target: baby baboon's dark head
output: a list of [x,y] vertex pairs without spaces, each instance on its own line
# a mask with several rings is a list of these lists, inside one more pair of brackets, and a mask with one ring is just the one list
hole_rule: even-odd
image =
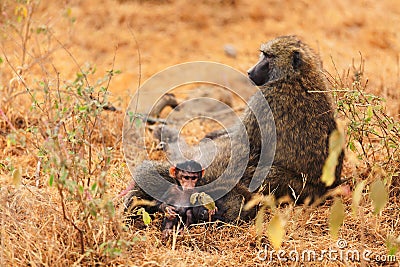
[[182,186],[183,190],[194,189],[194,188],[197,184],[204,174],[204,170],[203,170],[201,165],[195,161],[194,160],[190,160],[180,163],[178,163],[175,168],[175,166],[171,166],[169,172],[171,177],[175,178],[179,185]]

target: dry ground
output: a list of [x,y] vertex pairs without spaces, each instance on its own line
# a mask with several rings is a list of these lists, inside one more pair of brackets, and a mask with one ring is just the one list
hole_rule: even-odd
[[[158,216],[149,227],[124,228],[121,214],[122,206],[121,199],[117,197],[131,179],[122,154],[121,135],[124,110],[139,83],[167,67],[187,61],[206,60],[221,62],[244,72],[257,61],[259,44],[278,35],[296,34],[321,54],[325,68],[334,76],[344,77],[347,70],[365,60],[364,79],[368,79],[367,91],[386,98],[387,113],[399,121],[400,105],[400,36],[397,29],[400,24],[400,6],[397,0],[314,1],[302,0],[269,1],[261,0],[206,0],[194,1],[172,0],[95,0],[45,1],[17,1],[5,0],[0,3],[1,43],[0,64],[0,176],[1,266],[67,266],[72,265],[181,266],[192,265],[249,266],[266,264],[257,256],[265,248],[272,249],[265,235],[257,242],[255,225],[251,224],[198,226],[173,242],[162,242],[159,229],[160,221]],[[117,112],[103,112],[89,138],[94,152],[103,153],[103,147],[113,147],[111,161],[106,165],[99,155],[83,178],[95,180],[103,171],[107,171],[103,180],[106,191],[100,193],[98,217],[85,216],[85,202],[95,201],[88,195],[71,193],[63,187],[49,186],[50,173],[37,168],[38,158],[47,158],[41,154],[41,143],[49,141],[51,135],[45,130],[60,126],[50,124],[45,114],[55,115],[32,108],[31,96],[42,93],[44,84],[54,91],[75,78],[86,63],[95,67],[96,72],[88,77],[88,83],[92,84],[112,69],[122,71],[109,82],[110,102],[118,108]],[[361,251],[372,251],[373,260],[388,254],[388,244],[400,236],[399,174],[391,176],[398,180],[390,189],[390,201],[379,216],[373,215],[371,205],[365,193],[357,216],[352,215],[350,196],[342,197],[346,207],[346,218],[338,236],[347,242],[346,248]],[[331,201],[316,208],[307,207],[281,208],[287,219],[286,234],[282,247],[286,252],[310,250],[321,251],[337,248],[336,240],[328,234],[328,220]],[[343,176],[350,179],[350,184],[365,178],[369,182],[382,178],[385,182],[390,175],[384,170],[371,172],[364,163],[347,157]],[[353,266],[362,264],[373,266],[391,264],[398,267],[400,255],[397,251],[397,261],[390,263],[377,261],[356,263],[340,260],[306,262],[305,265]],[[237,57],[230,57],[223,51],[226,44],[232,44],[237,49]],[[108,215],[106,203],[114,203],[116,210],[115,215]],[[29,132],[27,128],[39,125],[39,133]],[[385,161],[385,156],[377,155],[377,165]],[[83,146],[80,156],[89,154],[89,150]],[[200,124],[193,134],[203,131]],[[153,158],[163,157],[155,151]],[[300,262],[291,262],[295,266],[303,266]],[[275,262],[285,267],[287,262]],[[78,184],[84,180],[74,177]],[[49,105],[46,110],[52,110],[55,106]],[[139,45],[140,61],[137,51]]]

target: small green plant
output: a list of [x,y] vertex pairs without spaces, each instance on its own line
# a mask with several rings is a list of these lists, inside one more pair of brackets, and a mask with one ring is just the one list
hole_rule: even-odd
[[379,165],[388,172],[389,176],[400,170],[400,122],[391,117],[387,114],[383,98],[366,92],[368,81],[364,79],[363,75],[364,71],[364,63],[362,59],[360,64],[357,68],[353,65],[352,72],[348,71],[345,77],[341,78],[339,76],[335,78],[331,76],[330,81],[332,85],[334,98],[336,103],[339,116],[345,119],[348,125],[347,130],[347,147],[357,155],[358,159],[365,163],[366,166],[370,171],[374,165]]
[[[87,80],[88,75],[94,74],[94,69],[88,68],[87,70],[79,73],[74,81],[65,85],[65,88],[53,88],[49,85],[44,86],[43,93],[45,100],[39,105],[46,108],[32,107],[38,114],[42,113],[48,120],[40,132],[46,132],[46,137],[38,148],[38,157],[41,162],[42,173],[49,177],[49,185],[57,188],[60,195],[64,219],[70,222],[78,232],[81,240],[81,253],[85,252],[83,233],[90,228],[90,220],[103,220],[105,216],[112,218],[116,212],[112,200],[108,199],[105,193],[108,186],[107,179],[107,174],[112,158],[113,148],[106,145],[105,135],[101,133],[103,127],[101,115],[104,111],[104,107],[108,105],[107,98],[107,88],[102,86],[102,80],[94,86],[90,85]],[[68,213],[66,206],[75,203],[77,217]],[[110,71],[106,76],[106,82],[113,77],[114,71]],[[103,145],[98,147],[95,140],[99,140]]]
[[[364,62],[361,57],[361,63],[357,67],[353,65],[352,69],[347,72],[343,77],[328,75],[329,80],[333,88],[332,92],[337,106],[337,113],[339,117],[347,123],[347,153],[354,153],[364,173],[363,177],[352,177],[355,188],[353,192],[352,207],[354,217],[359,214],[359,206],[364,204],[362,201],[364,196],[368,194],[373,206],[372,212],[377,215],[381,213],[388,202],[389,196],[389,192],[393,182],[393,177],[397,177],[400,172],[400,122],[389,116],[385,107],[385,101],[382,97],[376,96],[367,92],[368,80],[364,80]],[[343,208],[339,208],[338,200],[336,200],[331,213],[331,230],[335,237],[338,230],[337,226],[342,224],[344,219],[343,212]],[[361,228],[363,226],[363,218],[360,218],[362,222]]]
[[[71,243],[78,247],[80,255],[89,255],[93,253],[101,253],[108,257],[118,256],[124,241],[111,239],[107,241],[100,242],[97,232],[101,229],[104,233],[101,239],[105,239],[107,231],[111,229],[104,226],[114,224],[116,210],[111,196],[107,193],[109,172],[120,137],[111,135],[113,127],[107,126],[113,122],[108,114],[113,109],[108,100],[110,80],[120,72],[112,68],[100,79],[95,78],[96,69],[90,65],[81,67],[77,64],[79,70],[72,81],[62,81],[56,67],[43,61],[41,57],[46,58],[50,53],[36,58],[30,47],[45,45],[46,50],[53,51],[50,47],[51,31],[46,25],[35,25],[33,18],[33,13],[39,1],[20,1],[16,2],[6,1],[15,10],[14,15],[1,27],[9,33],[10,42],[17,42],[20,49],[19,63],[9,56],[3,48],[0,67],[7,70],[7,78],[11,81],[6,85],[0,85],[0,89],[7,93],[0,100],[0,114],[7,124],[7,149],[23,149],[33,156],[36,163],[35,177],[37,186],[50,186],[54,194],[58,194],[58,207],[54,207],[65,224],[74,228],[76,233],[70,233]],[[15,187],[23,184],[23,168],[14,162],[6,162],[2,160],[2,168],[9,172]],[[23,108],[19,109],[16,104],[19,100],[23,103],[30,103],[29,110],[26,114],[28,125],[18,128],[14,127],[12,117],[17,112],[23,113]],[[42,79],[35,77],[30,71],[34,65],[39,65]],[[35,44],[31,44],[33,34],[38,35]],[[76,61],[66,48],[64,49],[76,64]],[[66,17],[72,17],[69,10]],[[54,78],[50,73],[56,73]],[[41,47],[36,51],[43,51]]]

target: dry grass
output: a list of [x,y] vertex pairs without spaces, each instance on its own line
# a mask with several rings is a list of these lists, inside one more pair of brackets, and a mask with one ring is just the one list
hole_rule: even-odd
[[[95,220],[90,222],[91,227],[85,235],[86,252],[82,255],[79,250],[79,237],[75,229],[63,217],[56,194],[48,188],[38,188],[30,186],[24,186],[16,190],[13,186],[3,186],[2,191],[2,266],[28,265],[63,266],[77,264],[123,265],[178,266],[203,266],[217,265],[228,266],[235,265],[252,266],[263,262],[258,257],[259,251],[267,249],[269,253],[273,250],[264,236],[258,244],[253,224],[194,226],[182,236],[178,236],[174,246],[172,239],[164,241],[159,230],[160,219],[156,218],[148,228],[142,229],[136,228],[122,229],[120,213],[112,219],[99,222]],[[347,241],[347,247],[360,251],[370,250],[374,255],[387,255],[385,241],[388,234],[396,235],[400,218],[397,203],[391,202],[380,216],[372,215],[370,205],[363,205],[357,217],[352,216],[350,209],[346,210],[346,219],[339,237]],[[286,236],[282,248],[288,253],[293,250],[299,251],[312,250],[317,253],[330,249],[337,250],[336,240],[332,239],[328,232],[327,218],[329,214],[329,201],[316,209],[298,207],[290,210]],[[345,262],[325,260],[311,262],[317,266],[321,264],[328,266],[346,266]],[[74,217],[75,207],[69,207],[70,214]],[[344,203],[350,206],[351,202],[348,200]],[[277,257],[275,252],[274,259],[277,265]],[[351,266],[355,263],[350,261]]]
[[[264,1],[232,1],[237,4],[231,7],[228,1],[201,1],[201,5],[193,7],[182,1],[104,1],[93,9],[92,1],[73,1],[65,6],[55,2],[38,5],[8,0],[0,3],[1,42],[0,85],[0,210],[1,229],[0,266],[78,266],[82,265],[165,266],[250,266],[266,264],[258,257],[273,250],[266,235],[257,239],[255,223],[212,224],[195,226],[174,240],[163,240],[159,230],[161,219],[157,214],[148,228],[141,226],[140,220],[128,229],[123,223],[122,200],[117,196],[131,180],[122,151],[121,132],[124,113],[107,111],[94,106],[89,94],[79,95],[76,90],[68,91],[67,84],[76,89],[76,73],[82,73],[83,61],[98,63],[98,71],[81,79],[83,88],[92,85],[99,102],[109,96],[101,89],[101,85],[114,94],[109,97],[115,106],[126,106],[128,97],[138,79],[136,54],[129,31],[119,32],[121,25],[132,24],[138,37],[142,53],[142,79],[172,64],[201,59],[217,60],[244,70],[253,63],[258,43],[276,35],[297,32],[314,44],[317,39],[325,64],[332,74],[336,70],[328,64],[332,55],[340,73],[360,50],[366,54],[366,69],[361,71],[370,79],[368,87],[364,88],[364,76],[357,88],[386,97],[388,110],[378,114],[392,114],[397,124],[400,102],[399,86],[398,43],[393,28],[385,29],[386,25],[398,25],[396,1],[374,1],[375,8],[367,9],[360,2],[350,4],[345,1],[335,1],[333,10],[309,1],[285,1],[288,12],[282,11],[281,3],[271,1],[266,9]],[[372,251],[371,259],[388,255],[389,246],[399,246],[400,224],[399,139],[394,141],[395,148],[385,149],[386,143],[372,134],[361,138],[368,151],[348,150],[343,174],[351,189],[362,179],[370,183],[378,179],[385,181],[390,196],[388,204],[379,215],[374,215],[366,189],[356,215],[351,212],[351,196],[343,196],[346,217],[338,236],[347,242],[346,248],[359,251]],[[281,248],[286,252],[314,250],[318,255],[324,250],[337,250],[337,242],[329,233],[328,220],[332,199],[317,207],[279,207],[287,221],[285,238]],[[312,266],[399,265],[400,255],[397,251],[397,262],[352,262],[327,260],[327,256],[321,261],[278,261],[276,252],[273,258],[275,265]],[[183,132],[189,143],[196,143],[211,126],[195,122]],[[235,60],[223,55],[222,44],[233,41],[240,52]],[[31,18],[18,23],[17,6],[35,7]],[[334,74],[335,78],[341,77],[340,89],[349,89],[356,79],[346,75]],[[339,116],[348,123],[355,119],[349,109],[340,109]],[[71,111],[58,116],[55,106],[59,95],[64,96],[58,101]],[[111,77],[106,74],[109,70],[121,69],[123,74]],[[348,95],[338,94],[336,101],[355,99]],[[157,160],[165,156],[155,150],[149,157]],[[353,102],[359,108],[354,114],[364,114],[368,109]],[[86,107],[80,111],[88,116],[86,120],[76,111],[76,107]],[[380,118],[374,116],[379,131],[383,129]],[[68,169],[67,182],[62,181],[62,172]],[[322,10],[331,23],[320,20]],[[368,13],[375,9],[388,10],[378,14]],[[76,140],[70,136],[73,129],[81,129],[76,133]],[[99,77],[106,77],[100,86],[95,83]],[[103,42],[104,35],[117,42]],[[357,137],[353,128],[347,138]],[[396,139],[395,131],[389,131],[389,135]],[[195,33],[209,37],[199,39]],[[50,187],[51,174],[55,177]]]

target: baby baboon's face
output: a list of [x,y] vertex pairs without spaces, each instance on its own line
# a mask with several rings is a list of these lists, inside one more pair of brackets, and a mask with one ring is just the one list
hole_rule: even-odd
[[201,172],[189,172],[181,170],[179,170],[176,175],[176,178],[179,182],[182,187],[183,190],[187,190],[194,189],[196,186],[198,181],[201,177]]

